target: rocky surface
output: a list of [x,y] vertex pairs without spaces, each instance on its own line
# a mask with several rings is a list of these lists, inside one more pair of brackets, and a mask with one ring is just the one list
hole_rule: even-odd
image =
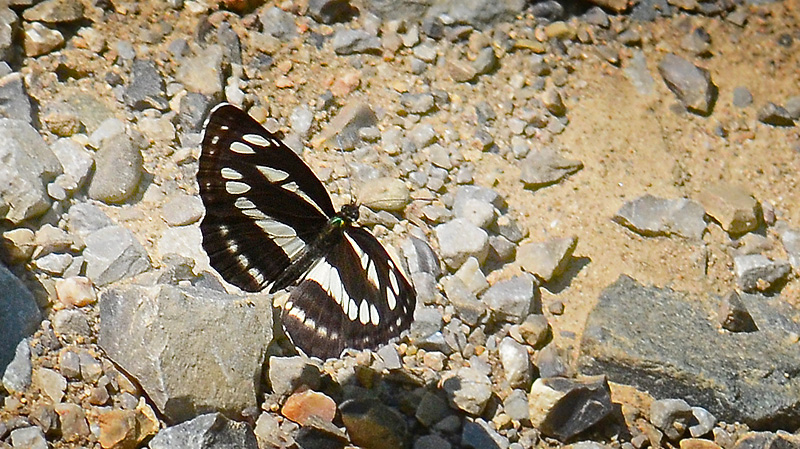
[[[368,0],[111,2],[84,0],[13,0],[0,5],[0,330],[0,448],[235,448],[316,447],[481,448],[763,448],[799,446],[797,269],[800,265],[800,192],[796,184],[800,107],[797,77],[800,16],[793,0],[403,1]],[[270,294],[244,294],[222,282],[208,265],[198,225],[204,212],[195,180],[202,125],[209,110],[223,99],[244,108],[304,158],[340,205],[358,198],[363,221],[407,269],[419,295],[415,320],[408,334],[375,351],[347,352],[339,359],[320,361],[299,356],[282,335]]]

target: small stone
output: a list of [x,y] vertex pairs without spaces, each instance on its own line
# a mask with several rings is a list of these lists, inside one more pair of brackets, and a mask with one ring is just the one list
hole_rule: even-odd
[[348,0],[310,0],[308,3],[308,14],[320,23],[330,24],[338,22],[344,22],[350,19],[357,11]]
[[566,107],[563,102],[560,92],[554,88],[548,88],[545,92],[542,98],[542,101],[547,109],[554,115],[558,117],[564,116],[566,113]]
[[379,37],[363,30],[343,29],[339,29],[334,35],[331,41],[332,47],[335,53],[341,55],[347,55],[359,53],[380,53],[382,49],[381,41]]
[[531,312],[533,306],[534,294],[534,280],[532,276],[525,274],[520,276],[516,276],[508,280],[497,282],[492,286],[481,296],[481,300],[486,303],[491,310],[496,319],[513,323],[521,323]]
[[69,254],[61,254],[51,253],[53,254],[48,254],[34,261],[34,266],[45,273],[56,276],[60,276],[72,262],[73,256]]
[[[460,278],[453,276],[442,282],[445,295],[450,303],[455,309],[458,315],[464,323],[471,326],[475,326],[486,313],[486,307],[484,303],[478,300],[474,293],[468,288]],[[473,257],[468,260],[475,260]]]
[[704,439],[694,438],[686,438],[680,440],[679,447],[681,449],[721,449],[721,447],[716,443],[712,441]]
[[76,309],[63,309],[56,312],[53,318],[53,328],[57,335],[61,336],[74,338],[79,336],[88,337],[91,333],[86,314],[82,310]]
[[531,243],[520,245],[517,250],[517,259],[522,269],[536,276],[545,282],[549,282],[564,272],[569,264],[569,262],[577,245],[577,237],[571,237],[554,239],[544,242]]
[[336,404],[331,398],[324,394],[311,390],[299,391],[289,396],[281,409],[281,414],[285,417],[303,426],[307,425],[312,417],[314,417],[326,422],[332,422],[336,412]]
[[219,413],[208,413],[177,425],[160,430],[149,443],[149,449],[173,449],[184,446],[190,442],[214,442],[218,445],[238,449],[258,449],[256,438],[249,424],[242,422],[231,421]]
[[471,82],[477,75],[477,71],[473,65],[461,60],[452,60],[447,62],[447,70],[453,80],[457,82]]
[[710,115],[717,95],[717,88],[711,80],[710,73],[705,69],[696,66],[690,62],[674,54],[667,54],[659,64],[658,70],[667,85],[688,110],[703,115]]
[[585,431],[601,421],[614,410],[611,400],[609,386],[604,376],[579,379],[555,378],[539,378],[533,383],[529,396],[529,409],[531,424],[545,435],[565,441]]
[[701,239],[706,227],[704,208],[698,203],[684,198],[676,199],[664,199],[646,194],[636,199],[625,203],[613,217],[614,221],[644,236],[667,236],[676,235],[697,240]]
[[792,117],[786,109],[771,102],[769,102],[757,112],[758,120],[766,124],[776,126],[793,126],[794,122]]
[[174,196],[162,206],[162,217],[169,226],[183,226],[194,223],[200,219],[205,211],[200,197],[182,194],[178,194]]
[[692,407],[692,413],[696,423],[688,428],[692,437],[699,438],[712,432],[717,422],[715,416],[705,409],[701,407]]
[[721,327],[731,332],[754,332],[758,330],[757,326],[738,293],[733,290],[726,298],[722,300],[718,314]]
[[525,347],[512,339],[511,337],[504,337],[498,347],[498,354],[505,373],[505,379],[512,388],[520,387],[521,388],[527,388],[531,381],[531,369],[532,367],[528,353]]
[[81,276],[75,276],[64,279],[56,279],[55,288],[58,300],[63,304],[70,307],[82,307],[88,305],[93,304],[98,300],[92,283],[88,278]]
[[533,314],[526,317],[524,321],[520,324],[519,329],[520,334],[527,344],[537,349],[542,347],[547,341],[551,333],[551,329],[546,317],[543,315],[537,314]]
[[482,75],[495,71],[499,64],[499,60],[493,48],[491,46],[481,49],[472,64],[476,75]]
[[95,163],[95,172],[89,187],[89,197],[110,204],[115,204],[124,202],[136,192],[143,169],[143,161],[141,151],[126,134],[119,134],[104,141],[96,154]]
[[29,339],[25,338],[20,341],[16,346],[15,354],[12,360],[6,365],[2,378],[2,384],[6,391],[13,394],[16,393],[20,394],[26,390],[31,384],[32,380],[32,371],[31,352],[29,344]]
[[66,389],[67,383],[66,379],[59,373],[49,368],[38,368],[33,374],[33,384],[46,396],[54,403],[59,403],[63,397]]
[[[21,73],[15,72],[0,76],[0,116],[30,122],[32,118],[31,99],[28,93]],[[3,52],[2,31],[0,31],[0,54]],[[0,30],[3,29],[2,16],[3,12],[0,12]]]
[[80,357],[74,350],[63,350],[59,355],[59,371],[68,378],[75,380],[80,378]]
[[132,449],[136,447],[136,413],[132,410],[107,410],[98,413],[98,419],[99,435],[98,440],[102,448]]
[[35,235],[33,231],[27,228],[17,228],[3,232],[0,241],[6,257],[10,259],[11,263],[21,263],[29,260],[37,246],[34,242]]
[[359,190],[358,197],[361,204],[374,210],[399,211],[403,210],[411,201],[410,190],[402,180],[395,178],[384,177],[368,181],[362,185]]
[[51,147],[51,149],[61,164],[64,169],[64,173],[56,178],[55,182],[69,192],[73,192],[82,187],[88,177],[94,161],[92,154],[72,139],[63,138],[56,141]]
[[352,443],[367,448],[399,448],[406,447],[409,437],[405,418],[397,411],[388,407],[375,399],[353,399],[343,402],[339,407],[344,425]]
[[135,59],[131,69],[131,77],[127,85],[123,96],[126,104],[131,107],[137,110],[143,110],[147,108],[154,108],[160,110],[167,110],[169,106],[165,95],[164,80],[153,61],[142,59]]
[[737,278],[737,283],[745,292],[763,291],[767,290],[775,284],[785,278],[791,271],[791,265],[786,261],[773,261],[760,254],[755,254],[751,255],[742,255],[734,257],[734,271]]
[[30,413],[29,418],[32,424],[34,424],[40,428],[45,435],[52,437],[57,435],[58,429],[58,416],[51,404],[39,403],[34,405]]
[[787,99],[784,106],[788,113],[790,117],[794,120],[800,119],[800,95],[796,95]]
[[653,401],[650,407],[650,422],[663,432],[666,437],[673,441],[677,441],[685,432],[692,417],[692,409],[683,399],[665,399]]
[[297,356],[292,357],[269,357],[269,378],[273,393],[280,396],[287,396],[301,388],[307,388],[314,389],[319,388],[321,377],[320,367],[307,358]]
[[475,257],[481,265],[488,254],[489,245],[487,232],[464,219],[454,219],[447,223],[437,226],[434,230],[438,240],[442,258],[447,265],[452,268],[460,267],[469,257]]
[[86,275],[96,286],[103,286],[121,279],[139,274],[150,268],[149,258],[145,250],[129,230],[119,226],[109,226],[89,234],[85,239],[86,247],[83,253],[86,260]]
[[416,407],[415,418],[424,426],[428,428],[432,427],[446,417],[452,414],[452,410],[448,406],[447,401],[435,393],[430,391],[425,391],[422,395]]
[[452,372],[443,375],[443,379],[441,383],[452,405],[465,412],[472,415],[480,415],[486,405],[492,394],[491,385],[491,381],[486,373],[478,369],[470,367],[464,367]]
[[698,200],[703,206],[707,214],[719,222],[722,228],[732,236],[737,236],[755,230],[759,226],[760,207],[759,202],[753,197],[751,193],[741,186],[730,184],[717,184],[708,187],[699,194]]
[[224,76],[223,69],[223,49],[218,45],[209,45],[195,57],[187,58],[182,62],[175,78],[184,85],[188,91],[198,93],[211,98],[217,98],[222,95],[224,86],[223,81]]
[[46,0],[30,8],[25,9],[23,13],[23,17],[26,21],[33,22],[60,23],[71,22],[83,19],[84,9],[83,4],[77,0]]
[[733,89],[733,105],[740,108],[743,108],[751,105],[753,101],[753,97],[749,90],[745,86],[740,86]]
[[451,445],[448,441],[443,438],[439,436],[434,434],[426,435],[420,437],[414,442],[413,449],[451,449]]
[[538,151],[532,151],[522,162],[520,178],[527,188],[536,189],[560,182],[583,168],[583,162],[567,159],[551,148],[546,148]]
[[10,432],[10,441],[14,448],[37,449],[47,449],[48,445],[44,434],[40,428],[36,426],[31,427],[17,428]]
[[521,421],[529,419],[529,408],[527,395],[524,390],[514,389],[506,398],[503,402],[503,409],[505,413],[514,420]]
[[51,29],[38,22],[24,23],[24,32],[25,32],[23,44],[26,56],[35,57],[49,53],[63,45],[65,41],[64,37],[60,31]]

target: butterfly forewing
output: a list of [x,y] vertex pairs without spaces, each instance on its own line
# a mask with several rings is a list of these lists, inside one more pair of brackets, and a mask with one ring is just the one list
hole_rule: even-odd
[[415,306],[415,293],[407,279],[379,242],[367,230],[351,225],[355,217],[343,211],[336,215],[327,191],[308,166],[276,136],[266,130],[245,112],[231,105],[223,104],[211,111],[205,128],[199,165],[198,182],[206,213],[201,225],[203,244],[212,265],[224,279],[246,291],[259,291],[271,286],[270,292],[295,285],[285,306],[284,327],[294,343],[308,354],[325,358],[338,356],[345,348],[375,348],[409,327]]
[[294,343],[306,352],[323,358],[336,357],[346,348],[362,349],[375,347],[398,335],[410,326],[415,306],[415,292],[405,276],[378,241],[366,230],[354,227],[347,229],[341,242],[322,259],[318,260],[306,274],[298,286],[291,293],[286,305],[284,327]]

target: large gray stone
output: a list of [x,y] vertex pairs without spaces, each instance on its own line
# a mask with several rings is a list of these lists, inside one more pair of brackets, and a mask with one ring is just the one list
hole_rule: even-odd
[[247,423],[231,421],[219,413],[209,413],[174,426],[163,429],[149,442],[149,449],[258,449],[257,441],[252,429]]
[[136,379],[153,402],[169,421],[181,421],[192,418],[203,412],[218,411],[230,416],[238,416],[247,407],[256,407],[266,347],[272,341],[272,308],[268,301],[251,302],[241,297],[203,288],[159,285],[151,287],[134,287],[110,289],[99,300],[100,314],[99,345],[111,359]]
[[796,428],[800,421],[800,356],[791,336],[800,334],[797,313],[776,297],[770,298],[759,295],[741,294],[741,298],[750,312],[759,330],[755,332],[732,333],[722,332],[710,321],[716,302],[695,298],[667,289],[643,286],[630,277],[622,276],[602,293],[596,306],[589,316],[581,345],[578,367],[585,374],[606,374],[611,381],[631,385],[648,392],[656,398],[680,398],[693,405],[701,406],[722,420],[743,422],[754,428]]
[[0,338],[0,375],[4,374],[8,365],[15,359],[19,343],[35,331],[41,321],[41,315],[32,294],[19,279],[4,266],[0,263],[0,329],[2,329],[2,338]]

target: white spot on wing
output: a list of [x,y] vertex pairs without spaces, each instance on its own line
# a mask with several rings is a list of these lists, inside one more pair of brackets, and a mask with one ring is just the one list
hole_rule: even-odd
[[226,190],[229,194],[236,195],[244,194],[250,190],[250,186],[246,183],[235,181],[226,181],[225,186]]
[[358,307],[354,300],[350,299],[349,302],[348,313],[348,317],[351,321],[355,321],[358,316],[359,310],[358,312]]
[[257,224],[261,222],[261,221],[270,218],[264,214],[259,210],[254,208],[249,208],[251,209],[243,209],[242,212],[246,216],[255,220],[259,220]]
[[387,304],[390,310],[394,310],[397,304],[396,297],[394,293],[388,289],[386,289],[386,292]]
[[366,300],[362,300],[359,309],[359,321],[363,324],[367,324],[370,320],[370,316],[369,305],[368,305]]
[[376,288],[379,286],[379,280],[377,272],[374,263],[371,263],[369,266],[367,271],[368,279]]
[[230,180],[239,180],[243,178],[242,174],[231,168],[227,167],[223,167],[220,171],[221,176],[225,179]]
[[240,154],[255,154],[253,148],[246,144],[241,142],[233,142],[230,146],[231,151]]
[[379,313],[377,309],[374,305],[370,304],[370,320],[373,325],[378,326],[380,322],[380,317]]
[[294,181],[281,185],[282,188],[299,196],[308,203],[312,205],[319,211],[324,214],[324,212],[306,193],[302,191],[296,183]]
[[241,210],[245,209],[252,209],[256,207],[254,203],[248,199],[243,197],[240,197],[235,200],[234,206]]
[[397,278],[395,273],[394,270],[390,270],[389,273],[389,278],[393,292],[396,294],[400,294],[400,291]]
[[265,166],[257,166],[257,168],[265,177],[269,182],[274,183],[280,182],[288,178],[289,174],[285,171]]
[[296,233],[293,228],[278,221],[272,220],[265,220],[257,222],[258,226],[267,233],[274,237],[281,237],[285,238],[292,237],[296,237]]
[[243,140],[251,144],[260,146],[267,147],[271,145],[270,141],[260,135],[256,134],[246,134],[242,136]]

